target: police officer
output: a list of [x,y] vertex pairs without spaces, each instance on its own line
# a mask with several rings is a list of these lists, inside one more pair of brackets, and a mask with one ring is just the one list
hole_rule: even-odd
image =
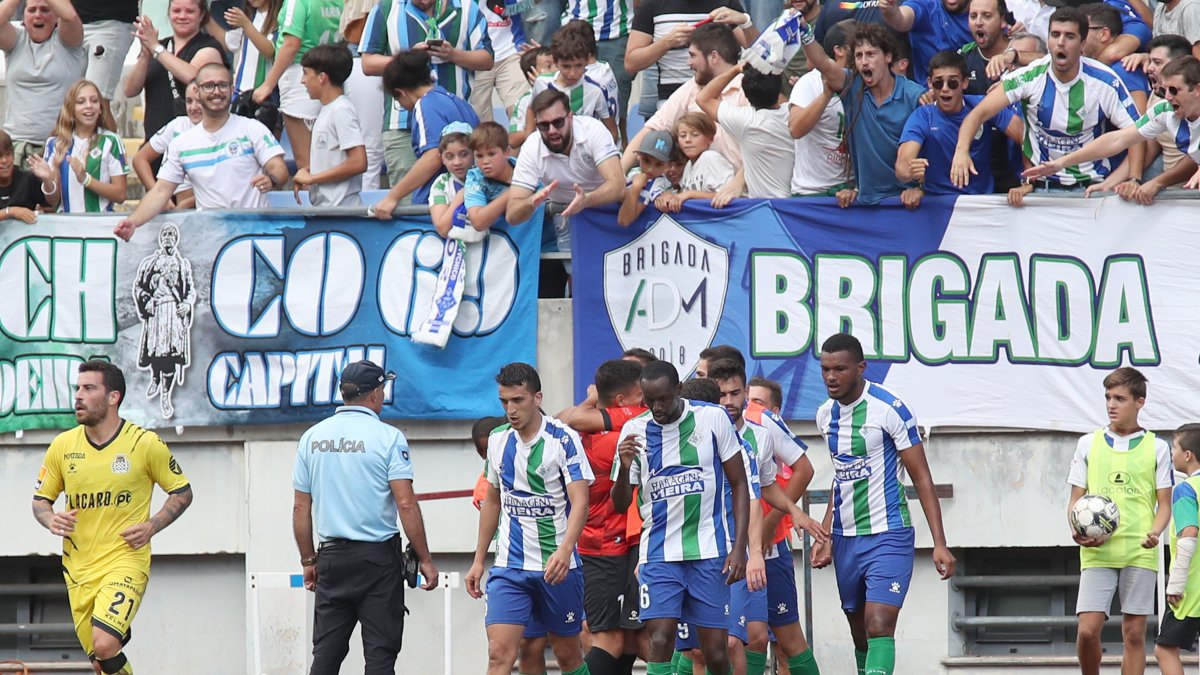
[[[348,650],[348,642],[357,621],[361,623],[366,675],[393,674],[401,646],[405,611],[403,557],[396,517],[397,513],[426,580],[422,588],[429,591],[438,584],[438,573],[428,548],[422,516],[413,489],[409,447],[401,431],[379,420],[387,383],[396,375],[367,360],[351,363],[342,371],[340,389],[345,405],[338,407],[334,415],[314,425],[300,439],[293,474],[294,497],[293,528],[301,558],[305,587],[316,592],[311,675],[336,675]],[[313,546],[313,506],[319,550]]]

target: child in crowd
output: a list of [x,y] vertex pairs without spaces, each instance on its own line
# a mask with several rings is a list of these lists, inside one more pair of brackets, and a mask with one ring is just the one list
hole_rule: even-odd
[[438,146],[445,171],[435,178],[430,189],[429,204],[431,219],[439,235],[444,238],[448,236],[452,228],[454,211],[463,203],[463,190],[468,172],[473,166],[473,157],[469,142],[471,131],[470,125],[462,122],[455,122],[444,127]]
[[59,113],[54,135],[47,140],[44,159],[57,175],[55,187],[48,199],[52,205],[61,204],[62,212],[73,213],[112,211],[115,204],[123,203],[126,198],[126,175],[128,171],[122,139],[115,133],[115,123],[107,100],[102,97],[97,86],[88,80],[80,80],[68,90]]
[[[602,85],[586,74],[587,63],[593,54],[589,52],[587,43],[578,31],[559,30],[554,37],[550,48],[558,74],[539,77],[533,84],[532,93],[534,97],[548,89],[553,89],[567,94],[573,114],[592,117],[602,122],[616,141],[618,132],[614,113],[616,108],[609,102],[609,94]],[[534,116],[526,112],[525,132],[531,134],[535,128]]]
[[505,217],[513,171],[517,160],[508,154],[508,136],[503,127],[495,122],[484,122],[471,133],[469,142],[476,166],[468,171],[464,191],[464,199],[469,225],[478,232],[486,232],[496,221]]
[[[0,221],[19,220],[27,224],[32,224],[36,222],[39,210],[49,209],[50,205],[46,198],[44,187],[54,182],[54,177],[48,165],[43,161],[38,161],[36,172],[28,172],[16,165],[13,141],[7,132],[0,130]],[[29,160],[37,159],[41,159],[33,155]]]
[[282,0],[246,0],[244,9],[234,7],[225,11],[224,18],[229,29],[224,31],[215,20],[209,20],[208,29],[234,56],[232,72],[234,76],[233,89],[235,99],[241,96],[250,97],[254,90],[262,84],[274,61],[278,22]]
[[362,177],[367,165],[364,137],[354,105],[344,93],[343,87],[353,68],[352,58],[346,48],[333,45],[320,45],[309,50],[300,61],[303,69],[302,82],[310,97],[321,103],[321,108],[313,126],[309,157],[310,165],[299,169],[293,179],[293,189],[299,204],[299,190],[307,189],[312,206],[357,206],[363,204],[360,197]]
[[725,157],[710,148],[716,133],[716,124],[705,113],[691,112],[682,116],[676,124],[675,130],[676,142],[688,160],[683,173],[679,192],[660,195],[655,203],[659,210],[666,212],[679,212],[684,201],[691,199],[712,199],[718,190],[734,177],[735,169]]
[[661,195],[670,190],[671,182],[665,175],[676,147],[670,134],[662,131],[652,131],[645,135],[637,151],[639,166],[631,169],[627,176],[627,190],[618,214],[618,224],[625,227],[633,223],[642,213],[647,205],[653,203]]
[[549,49],[539,46],[526,51],[520,58],[520,66],[530,86],[530,90],[518,98],[509,121],[509,146],[514,149],[520,148],[528,134],[524,128],[529,104],[532,98],[532,86],[539,76],[555,72],[554,59]]
[[585,71],[586,75],[601,85],[608,94],[612,116],[616,118],[624,117],[619,112],[618,107],[619,93],[616,77],[610,65],[598,59],[597,44],[595,30],[591,22],[581,19],[573,19],[566,24],[559,30],[576,32],[583,40],[589,55],[588,62]]
[[677,143],[675,143],[673,150],[664,175],[669,182],[671,191],[677,192],[681,189],[683,173],[687,163],[687,159]]
[[[138,149],[132,160],[132,169],[146,191],[151,190],[157,181],[153,167],[166,153],[171,142],[178,136],[201,122],[203,113],[197,86],[193,81],[185,90],[185,114],[174,119],[156,133]],[[186,181],[178,186],[174,195],[167,205],[167,209],[190,209],[195,207],[195,198],[191,187]]]
[[320,103],[310,99],[302,82],[303,72],[301,62],[304,55],[314,47],[334,43],[339,39],[340,18],[343,3],[339,0],[285,0],[279,14],[278,36],[275,47],[275,59],[260,85],[253,92],[253,102],[261,104],[278,88],[279,108],[283,115],[284,127],[289,138],[297,166],[308,166],[312,127],[321,108]]

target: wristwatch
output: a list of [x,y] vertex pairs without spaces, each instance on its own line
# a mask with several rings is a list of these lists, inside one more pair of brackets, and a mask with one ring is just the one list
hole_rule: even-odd
[[156,59],[163,53],[166,51],[166,47],[160,44],[153,49],[153,57]]

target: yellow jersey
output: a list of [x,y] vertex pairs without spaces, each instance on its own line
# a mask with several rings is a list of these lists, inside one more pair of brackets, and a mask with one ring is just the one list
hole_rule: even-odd
[[171,494],[189,487],[189,482],[167,446],[157,434],[124,420],[114,438],[101,446],[93,445],[81,425],[58,435],[49,446],[35,486],[35,497],[54,503],[62,493],[66,495],[65,510],[77,510],[75,531],[64,538],[62,562],[66,578],[81,583],[99,577],[118,566],[149,572],[151,551],[148,545],[137,550],[132,549],[119,534],[128,528],[148,520],[154,484]]

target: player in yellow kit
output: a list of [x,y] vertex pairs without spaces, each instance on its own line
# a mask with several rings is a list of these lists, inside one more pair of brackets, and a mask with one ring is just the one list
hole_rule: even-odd
[[[75,399],[75,415],[79,426],[57,436],[49,446],[34,490],[33,513],[39,523],[63,539],[62,563],[75,626],[81,645],[92,660],[95,673],[131,675],[133,671],[121,649],[129,639],[131,622],[140,607],[150,574],[150,538],[173,522],[192,502],[191,486],[167,446],[156,434],[120,418],[118,409],[125,396],[125,380],[120,368],[107,362],[95,360],[80,364]],[[153,518],[148,517],[154,484],[170,494],[164,505]],[[65,492],[65,511],[55,512],[52,505]]]

